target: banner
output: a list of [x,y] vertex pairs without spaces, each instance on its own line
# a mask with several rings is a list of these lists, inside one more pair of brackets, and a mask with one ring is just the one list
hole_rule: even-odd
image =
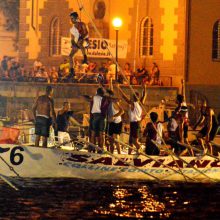
[[[90,38],[89,41],[90,41],[90,45],[88,49],[88,57],[101,58],[111,58],[111,52],[114,58],[115,57],[116,51],[116,41],[114,40],[105,39],[97,38]],[[68,56],[71,50],[71,39],[66,37],[62,37],[61,40],[61,55]],[[118,42],[118,58],[126,58],[127,56],[127,41],[125,40],[121,40],[119,41]],[[76,55],[78,56],[82,56],[82,54],[80,50],[79,50]]]

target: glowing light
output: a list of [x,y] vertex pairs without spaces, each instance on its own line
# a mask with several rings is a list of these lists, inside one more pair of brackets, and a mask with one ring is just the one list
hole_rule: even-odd
[[117,17],[115,18],[114,18],[112,22],[113,26],[115,29],[115,30],[119,30],[122,25],[122,21],[121,18]]

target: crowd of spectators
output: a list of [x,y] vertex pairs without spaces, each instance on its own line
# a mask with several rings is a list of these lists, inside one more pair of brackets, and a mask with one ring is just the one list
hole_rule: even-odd
[[[48,68],[43,65],[41,61],[37,60],[33,63],[32,67],[27,68],[16,59],[12,57],[4,56],[1,61],[0,70],[0,80],[3,81],[31,82],[63,83],[104,83],[108,83],[112,77],[112,81],[116,80],[116,65],[110,60],[103,62],[99,64],[96,62],[91,62],[88,64],[81,64],[80,60],[74,59],[74,69],[75,75],[73,76],[70,72],[70,67],[69,60],[65,58],[63,60],[60,64],[58,68],[53,66]],[[124,84],[139,85],[143,84],[152,85],[162,85],[160,78],[160,71],[158,65],[155,63],[152,64],[152,68],[149,70],[146,69],[144,65],[139,66],[136,71],[133,71],[130,63],[126,63],[122,69],[123,70],[118,69],[117,79],[119,83]]]

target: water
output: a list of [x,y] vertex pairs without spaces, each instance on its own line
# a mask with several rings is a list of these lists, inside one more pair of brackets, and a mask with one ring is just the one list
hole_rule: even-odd
[[220,219],[220,184],[165,183],[158,183],[139,181],[94,181],[71,179],[37,179],[27,180],[18,181],[13,181],[20,188],[19,192],[14,190],[4,183],[0,181],[0,219],[103,219],[185,219]]

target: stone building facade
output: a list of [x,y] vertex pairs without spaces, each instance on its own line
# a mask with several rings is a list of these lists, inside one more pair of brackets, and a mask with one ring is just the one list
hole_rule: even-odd
[[[19,59],[27,65],[32,65],[34,60],[38,59],[48,66],[58,65],[62,58],[60,54],[60,37],[69,37],[69,29],[71,26],[69,19],[69,13],[74,10],[80,14],[82,20],[88,25],[90,33],[90,37],[98,37],[94,23],[97,28],[104,38],[115,39],[115,31],[112,25],[112,20],[115,16],[119,16],[123,20],[123,24],[119,32],[119,39],[128,41],[128,49],[126,59],[120,59],[119,62],[122,66],[126,62],[130,62],[135,70],[142,63],[150,70],[152,62],[157,62],[160,68],[162,77],[168,77],[172,78],[172,85],[177,86],[181,89],[181,80],[185,79],[188,97],[190,102],[198,102],[198,100],[208,99],[210,103],[215,109],[220,110],[220,106],[217,93],[220,92],[220,25],[220,0],[128,0],[124,1],[112,0],[86,0],[82,1],[72,0],[20,0],[20,38]],[[82,12],[78,9],[83,6]]]
[[[185,57],[185,27],[186,5],[185,0],[169,0],[169,4],[164,0],[128,0],[124,1],[110,0],[91,0],[81,1],[59,0],[21,0],[20,7],[20,40],[19,57],[22,62],[31,64],[36,59],[41,60],[44,64],[50,66],[59,63],[62,59],[60,52],[60,37],[69,37],[69,30],[71,25],[69,19],[69,13],[74,10],[80,14],[83,21],[88,25],[90,32],[90,37],[97,37],[98,35],[94,26],[95,25],[104,38],[115,40],[115,31],[112,25],[112,20],[115,16],[119,16],[123,21],[123,25],[119,32],[119,38],[128,42],[127,58],[119,60],[122,65],[126,62],[130,62],[134,69],[143,64],[150,70],[153,61],[159,64],[162,76],[172,78],[173,85],[180,86],[180,82],[184,75],[185,67],[184,63]],[[52,44],[58,45],[53,52]],[[81,13],[79,10],[80,6],[84,7]],[[80,5],[83,1],[84,5]]]

